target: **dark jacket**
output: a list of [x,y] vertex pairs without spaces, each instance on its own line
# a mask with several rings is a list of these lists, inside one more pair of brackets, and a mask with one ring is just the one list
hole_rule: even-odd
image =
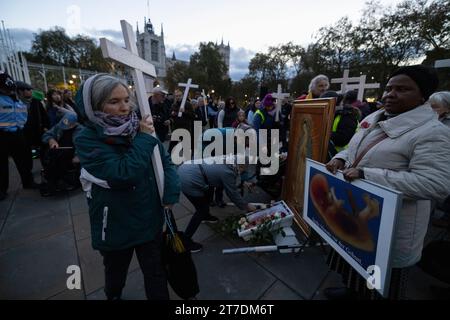
[[164,204],[174,204],[178,202],[180,190],[180,185],[176,170],[163,146],[159,140],[145,133],[138,132],[134,139],[127,137],[104,135],[103,128],[87,120],[82,99],[82,91],[90,89],[82,87],[77,95],[78,114],[84,116],[84,122],[85,126],[75,138],[76,151],[83,169],[96,178],[107,184],[108,188],[101,187],[97,184],[92,184],[91,197],[88,201],[91,226],[92,244],[94,249],[109,251],[126,249],[152,240],[162,231],[163,223],[163,209],[159,195],[151,158],[155,145],[160,149],[164,171]]
[[332,130],[331,136],[331,140],[336,147],[343,147],[347,145],[353,136],[356,130],[358,124],[358,120],[357,111],[355,111],[353,107],[349,106],[344,106],[344,108],[335,112],[335,119],[339,117],[340,119],[338,124],[336,130]]
[[187,130],[191,132],[192,133],[193,124],[194,120],[195,117],[194,112],[192,105],[188,102],[186,102],[185,107],[185,111],[183,112],[181,117],[178,117],[178,113],[181,105],[181,102],[176,102],[172,107],[171,112],[170,119],[172,123],[172,129],[174,130],[182,128]]
[[225,107],[224,112],[223,127],[232,127],[232,125],[237,118],[239,110],[241,110],[237,107],[233,108],[229,108]]
[[157,135],[159,139],[163,142],[165,141],[168,131],[168,126],[164,125],[165,121],[169,120],[170,116],[170,108],[168,100],[165,100],[161,103],[157,104],[153,104],[151,98],[149,98],[149,103],[154,122],[155,130]]
[[45,131],[50,128],[50,122],[46,111],[44,106],[42,102],[38,100],[33,98],[29,104],[27,121],[25,125],[24,130],[26,136],[29,143],[34,146],[39,146],[41,143],[41,138]]

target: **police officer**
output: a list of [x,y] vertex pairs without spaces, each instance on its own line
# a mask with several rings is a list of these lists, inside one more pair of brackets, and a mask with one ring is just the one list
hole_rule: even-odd
[[7,191],[9,183],[9,174],[8,157],[12,156],[21,177],[22,184],[25,189],[30,189],[39,187],[33,180],[31,169],[31,150],[26,142],[23,130],[25,124],[27,120],[27,109],[26,105],[16,98],[16,85],[13,79],[6,73],[0,73],[0,201],[5,199],[7,195]]

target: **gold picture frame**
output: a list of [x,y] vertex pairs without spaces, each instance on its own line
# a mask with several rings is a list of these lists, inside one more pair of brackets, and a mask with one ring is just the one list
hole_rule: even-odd
[[310,235],[311,229],[302,216],[304,200],[304,183],[305,179],[306,157],[325,164],[327,158],[328,146],[331,134],[332,124],[334,120],[335,106],[336,102],[335,98],[325,98],[327,99],[296,100],[293,105],[290,122],[289,145],[286,172],[283,187],[282,198],[294,213],[295,217],[294,219],[302,231],[306,236]]

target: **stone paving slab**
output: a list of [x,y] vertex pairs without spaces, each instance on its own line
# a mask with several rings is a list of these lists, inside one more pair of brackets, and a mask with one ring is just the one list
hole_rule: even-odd
[[91,239],[87,238],[79,241],[77,241],[78,253],[80,261],[80,265],[82,272],[82,281],[86,296],[104,286],[104,272],[102,258],[100,254],[92,248],[91,243]]
[[308,248],[297,257],[295,253],[288,254],[274,253],[266,253],[257,256],[257,263],[264,266],[265,269],[271,272],[274,276],[282,281],[305,299],[311,299],[327,274],[329,270],[325,262],[326,260],[326,254],[313,248]]
[[232,300],[240,300],[257,299],[264,294],[271,285],[275,282],[276,278],[248,257],[244,256],[230,255],[226,256],[222,254],[222,250],[230,247],[230,243],[220,236],[215,236],[207,240],[207,244],[201,252],[197,254],[193,254],[193,258],[196,264],[199,280],[200,292],[197,298],[200,300],[213,300],[217,299]]
[[260,299],[261,300],[301,300],[302,298],[301,296],[280,281],[276,281],[264,294]]
[[315,293],[313,300],[327,300],[326,296],[324,294],[324,289],[334,287],[342,287],[343,283],[340,275],[337,273],[333,271],[329,271],[327,275],[324,279],[317,291]]
[[39,195],[37,190],[23,190],[19,191],[14,203],[10,211],[10,218],[14,219],[16,218],[36,217],[45,215],[53,213],[68,212],[69,208],[66,195],[61,195],[56,197],[48,198],[44,198]]
[[0,299],[45,299],[67,290],[66,283],[68,275],[66,273],[67,267],[71,265],[78,265],[76,250],[72,231],[68,231],[41,240],[30,242],[25,245],[6,251],[0,252]]
[[72,217],[73,225],[76,238],[77,241],[82,240],[88,238],[90,238],[91,234],[90,233],[90,222],[89,215],[87,212],[86,214],[82,214],[76,215]]
[[189,212],[193,213],[195,212],[195,208],[182,192],[180,193],[179,204],[180,204],[184,206]]
[[70,290],[68,289],[56,295],[49,298],[48,300],[85,300],[85,295],[83,290],[77,290],[79,289]]
[[10,211],[11,207],[12,209],[13,201],[14,197],[9,193],[9,197],[4,200],[0,202],[0,219],[6,219],[7,216]]
[[70,213],[62,211],[34,217],[29,215],[26,217],[20,218],[13,213],[7,220],[0,236],[0,250],[3,250],[43,238],[61,232],[71,230]]
[[[191,210],[186,207],[183,203],[178,203],[174,205],[172,209],[173,214],[176,220],[183,218],[187,216],[191,216],[194,212],[196,210]],[[186,201],[188,201],[187,198]]]
[[80,189],[79,189],[70,193],[69,198],[69,202],[71,213],[74,217],[75,216],[79,214],[84,214],[88,213],[88,206],[86,197],[84,192]]

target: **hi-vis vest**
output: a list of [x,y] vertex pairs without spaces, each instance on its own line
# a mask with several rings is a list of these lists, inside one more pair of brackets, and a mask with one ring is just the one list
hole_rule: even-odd
[[[342,117],[340,114],[336,116],[333,123],[332,130],[333,133],[336,132]],[[335,147],[336,151],[339,152],[347,148],[348,146],[348,144],[342,147],[336,146]],[[356,128],[355,133],[357,132],[359,127],[359,123],[358,123]]]
[[23,128],[27,120],[27,106],[20,101],[14,101],[10,96],[0,95],[0,131],[15,132],[18,130]]
[[265,121],[265,116],[261,110],[259,109],[255,112],[254,116],[259,115],[261,118],[261,125],[263,125]]

